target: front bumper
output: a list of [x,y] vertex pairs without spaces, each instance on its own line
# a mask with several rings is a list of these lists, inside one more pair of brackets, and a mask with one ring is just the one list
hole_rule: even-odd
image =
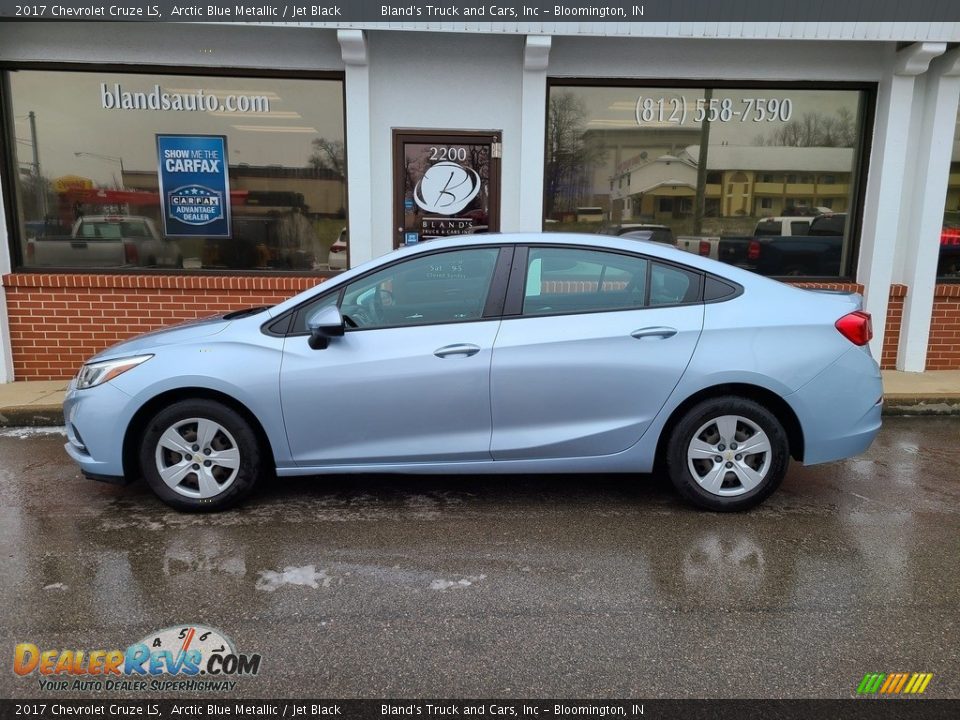
[[130,414],[131,397],[108,382],[99,386],[78,391],[73,380],[68,387],[64,402],[64,416],[68,441],[65,445],[66,452],[79,466],[84,475],[99,480],[121,481],[124,475],[123,460],[123,441]]

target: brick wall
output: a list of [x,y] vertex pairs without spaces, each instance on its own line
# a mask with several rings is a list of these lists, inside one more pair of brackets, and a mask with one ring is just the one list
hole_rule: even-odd
[[[249,306],[274,304],[319,283],[320,277],[130,275],[17,273],[3,276],[2,281],[7,293],[15,378],[19,380],[61,379],[71,377],[85,359],[106,347],[131,336],[177,322]],[[931,359],[938,367],[960,367],[960,286],[939,286],[931,339]],[[886,368],[894,365],[906,286],[892,287],[881,365]],[[799,283],[806,287],[862,292],[863,286],[850,283]],[[938,349],[933,358],[935,337]]]
[[960,369],[960,284],[940,284],[935,286],[935,291],[926,365],[927,370]]
[[907,285],[893,284],[891,288],[888,306],[883,345],[880,363],[882,369],[895,369],[896,363],[904,305],[907,293]]
[[88,357],[114,343],[141,333],[181,321],[250,306],[274,304],[317,284],[321,279],[317,277],[126,275],[18,273],[4,276],[2,280],[6,290],[15,378],[19,380],[59,379],[71,377]]

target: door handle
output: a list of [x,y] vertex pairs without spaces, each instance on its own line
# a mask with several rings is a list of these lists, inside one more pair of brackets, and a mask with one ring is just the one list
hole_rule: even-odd
[[454,356],[470,357],[476,354],[480,351],[480,347],[472,344],[461,343],[445,346],[435,350],[434,355],[440,358],[444,358]]
[[677,329],[669,327],[648,327],[635,330],[631,334],[632,338],[641,339],[649,337],[658,337],[662,339],[667,339],[677,334]]

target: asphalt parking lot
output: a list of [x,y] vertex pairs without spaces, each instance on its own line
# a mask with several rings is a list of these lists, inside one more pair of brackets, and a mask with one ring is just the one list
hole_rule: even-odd
[[[343,477],[284,480],[260,490],[244,509],[217,515],[181,515],[167,509],[141,484],[121,488],[84,480],[62,450],[63,436],[43,430],[0,429],[0,658],[0,697],[54,697],[38,688],[37,675],[17,677],[9,666],[15,644],[29,641],[43,648],[122,649],[159,628],[194,622],[223,630],[242,652],[262,654],[260,674],[240,679],[229,697],[850,697],[866,672],[932,672],[927,697],[957,697],[960,689],[960,418],[887,418],[878,442],[861,458],[816,468],[793,465],[781,490],[761,508],[745,514],[723,515],[699,512],[683,505],[665,480],[652,477]],[[124,692],[86,694],[72,691],[57,697],[126,696]]]

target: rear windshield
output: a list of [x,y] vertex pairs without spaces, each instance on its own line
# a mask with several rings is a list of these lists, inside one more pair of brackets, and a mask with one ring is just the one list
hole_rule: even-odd
[[103,221],[101,222],[83,222],[80,227],[80,236],[87,238],[104,238],[108,239],[131,238],[145,238],[149,236],[144,221],[123,222],[115,221]]
[[782,223],[779,221],[763,221],[765,222],[758,223],[755,234],[758,236],[778,236],[782,235]]
[[657,229],[652,231],[651,238],[652,241],[670,244],[673,244],[673,237],[671,229]]
[[780,221],[769,220],[758,223],[755,236],[801,236],[809,234],[810,223],[806,221],[791,221],[787,224]]
[[843,236],[846,217],[841,215],[839,216],[826,216],[815,219],[811,224],[809,234],[816,236]]

